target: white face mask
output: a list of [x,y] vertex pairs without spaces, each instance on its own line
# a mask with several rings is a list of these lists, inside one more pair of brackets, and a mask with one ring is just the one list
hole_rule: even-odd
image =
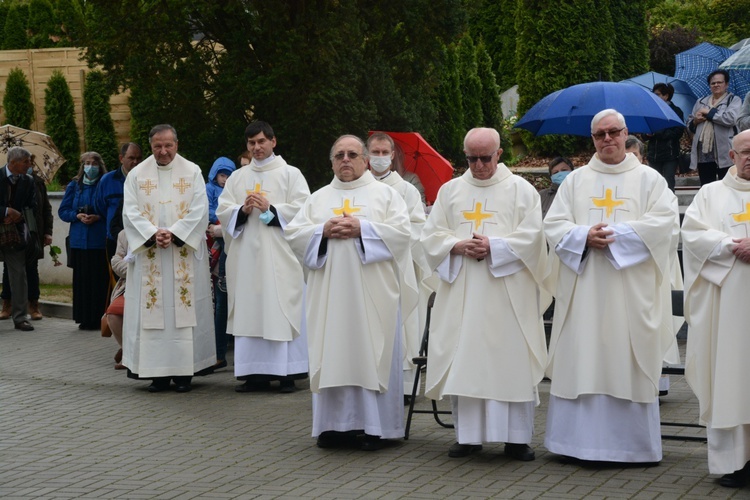
[[379,174],[386,172],[390,168],[392,161],[390,156],[370,156],[369,159],[370,166],[373,170]]

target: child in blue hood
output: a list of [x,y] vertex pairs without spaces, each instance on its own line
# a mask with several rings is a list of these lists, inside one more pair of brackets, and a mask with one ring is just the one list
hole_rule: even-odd
[[213,164],[209,173],[206,188],[208,198],[209,212],[209,224],[217,224],[218,220],[216,216],[216,211],[218,204],[218,199],[222,192],[227,179],[236,168],[233,161],[226,157],[219,157]]

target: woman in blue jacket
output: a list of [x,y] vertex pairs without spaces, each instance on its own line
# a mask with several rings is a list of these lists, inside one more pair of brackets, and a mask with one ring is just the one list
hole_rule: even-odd
[[82,330],[100,330],[102,316],[106,305],[110,277],[105,248],[106,242],[106,217],[95,212],[95,195],[97,184],[107,170],[101,156],[95,152],[87,152],[81,156],[79,172],[68,185],[58,213],[61,220],[70,223],[69,238],[69,261],[73,268],[73,318]]

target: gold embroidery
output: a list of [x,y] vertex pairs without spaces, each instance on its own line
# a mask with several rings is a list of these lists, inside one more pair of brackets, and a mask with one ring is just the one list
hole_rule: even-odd
[[151,195],[151,191],[157,188],[157,185],[152,183],[150,178],[146,180],[148,181],[139,183],[139,189],[146,191],[146,195],[149,196]]
[[190,203],[187,201],[182,201],[178,204],[177,211],[177,218],[181,220],[182,219],[183,219],[189,214],[190,210]]
[[356,208],[350,205],[352,201],[346,198],[340,208],[333,209],[333,213],[338,216],[342,215],[345,213],[350,215],[357,212],[361,211],[361,208]]
[[626,201],[617,201],[612,198],[612,189],[605,189],[605,196],[602,198],[592,198],[593,205],[599,208],[605,208],[605,215],[607,218],[611,217],[614,208],[623,205]]
[[482,212],[482,203],[478,201],[475,205],[475,208],[473,212],[469,211],[463,211],[464,217],[466,219],[474,222],[475,230],[478,230],[483,220],[492,217],[492,213]]
[[189,183],[185,182],[185,178],[180,178],[179,183],[173,184],[173,187],[179,190],[180,194],[185,194],[185,191],[191,187],[191,183]]
[[750,222],[750,203],[746,203],[745,206],[745,211],[740,213],[735,214],[731,214],[736,223],[737,222]]

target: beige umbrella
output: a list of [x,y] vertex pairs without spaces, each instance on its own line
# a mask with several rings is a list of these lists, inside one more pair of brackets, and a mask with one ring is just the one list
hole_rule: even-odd
[[33,169],[47,183],[51,182],[55,174],[62,164],[66,161],[49,136],[40,132],[32,131],[10,125],[5,125],[0,128],[0,165],[7,164],[7,152],[11,147],[18,146],[25,148],[34,156]]

